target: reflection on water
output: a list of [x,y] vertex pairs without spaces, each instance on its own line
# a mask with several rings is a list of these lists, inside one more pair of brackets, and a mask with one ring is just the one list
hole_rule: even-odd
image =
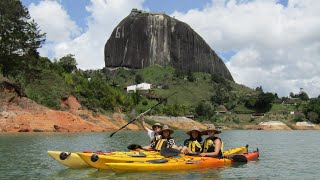
[[[260,154],[260,161],[237,165],[230,167],[202,169],[184,171],[152,172],[140,172],[120,173],[104,170],[97,170],[93,168],[81,169],[70,169],[56,162],[47,155],[48,150],[78,151],[89,150],[100,150],[104,151],[119,150],[125,150],[128,145],[133,143],[144,145],[148,144],[148,137],[144,131],[120,131],[111,138],[109,137],[110,133],[7,133],[0,134],[0,179],[152,179],[224,179],[228,178],[245,179],[317,179],[320,175],[320,171],[317,170],[320,153],[318,152],[319,144],[320,131],[257,131],[235,130],[228,130],[219,135],[223,140],[226,148],[230,148],[249,144],[252,150],[259,146]],[[174,135],[176,141],[180,146],[187,135],[182,131],[177,131]]]

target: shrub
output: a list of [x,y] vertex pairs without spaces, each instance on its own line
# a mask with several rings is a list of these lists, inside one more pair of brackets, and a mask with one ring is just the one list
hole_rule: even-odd
[[240,122],[239,118],[235,118],[233,121],[234,123],[239,124]]
[[302,113],[296,113],[294,117],[294,121],[297,122],[301,122],[305,120],[305,115]]

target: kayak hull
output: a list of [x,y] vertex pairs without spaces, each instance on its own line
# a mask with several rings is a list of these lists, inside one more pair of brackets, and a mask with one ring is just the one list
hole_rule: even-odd
[[[140,162],[144,162],[150,160],[159,160],[164,158],[165,157],[159,155],[159,152],[155,152],[147,154],[149,152],[146,152],[147,156],[145,157],[132,157],[127,154],[120,154],[111,156],[111,155],[90,154],[84,153],[78,153],[79,157],[80,157],[89,165],[95,168],[108,170],[111,168],[105,164],[108,163],[127,163]],[[247,146],[243,146],[243,147],[232,148],[232,149],[225,151],[224,152],[225,155],[240,154],[247,152]],[[180,155],[184,158],[189,160],[198,158],[200,157]]]
[[164,157],[159,155],[159,152],[149,152],[151,153],[146,152],[146,157],[133,157],[129,155],[138,155],[138,153],[134,153],[130,152],[128,153],[119,153],[114,155],[106,154],[96,154],[78,153],[78,156],[90,166],[99,169],[109,169],[109,167],[104,163],[115,162],[133,162],[137,161],[140,162],[148,160],[159,159],[165,158]]
[[[52,151],[48,151],[48,153],[53,159],[62,164],[70,168],[86,168],[93,167],[99,169],[111,169],[104,163],[117,162],[143,162],[149,160],[162,159],[163,157],[159,155],[159,152],[151,151],[139,151],[148,156],[144,157],[134,157],[128,156],[134,154],[139,154],[139,152],[137,151],[123,152],[98,152],[96,153],[88,151],[88,152],[72,152]],[[247,152],[247,147],[243,146],[244,147],[240,147],[229,149],[231,150],[224,151],[224,155],[241,154]],[[91,160],[91,156],[94,154],[98,155],[99,159],[98,161],[94,162]],[[61,159],[60,157],[61,153],[66,153],[67,155],[66,159]],[[79,156],[80,153],[82,157]]]
[[[89,168],[90,166],[83,160],[79,157],[77,153],[73,152],[69,152],[55,151],[48,151],[48,153],[53,159],[66,166],[72,168]],[[66,153],[67,155],[66,159],[60,157],[62,153]]]
[[[168,162],[162,163],[137,162],[131,163],[106,163],[107,166],[114,171],[120,172],[141,171],[161,171],[184,170],[199,169],[206,168],[219,167],[231,165],[235,163],[237,163],[232,160],[232,158],[224,158],[218,159],[220,158],[202,157],[195,157],[191,159],[189,158],[186,159],[184,158],[179,159],[175,158],[168,158]],[[252,152],[247,154],[243,154],[248,160],[249,161],[257,160],[259,156],[259,152]]]

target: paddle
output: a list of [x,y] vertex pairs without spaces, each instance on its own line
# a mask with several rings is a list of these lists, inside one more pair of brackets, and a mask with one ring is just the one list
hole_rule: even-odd
[[128,146],[127,149],[132,150],[143,149],[141,145],[136,144],[132,144]]
[[[217,157],[211,157],[214,158],[227,158],[232,160],[233,162],[238,163],[246,163],[248,162],[247,158],[244,155],[238,154],[234,155],[227,156]],[[200,156],[200,154],[198,153],[188,153],[184,155],[193,156]],[[207,156],[205,157],[209,157],[211,156]]]
[[226,157],[224,158],[228,158],[232,159],[233,162],[238,163],[247,163],[248,161],[248,159],[243,155],[239,155],[241,154],[237,155],[234,155]]
[[178,92],[175,92],[171,94],[170,95],[163,99],[155,105],[150,108],[144,112],[140,114],[135,118],[127,123],[127,124],[123,126],[119,129],[111,134],[110,137],[111,137],[117,132],[124,128],[128,125],[130,124],[139,118],[140,116],[145,114],[156,107],[162,103],[171,96],[177,93]]
[[178,156],[181,152],[179,150],[172,148],[162,148],[160,152],[160,155],[166,157],[166,158],[171,157]]

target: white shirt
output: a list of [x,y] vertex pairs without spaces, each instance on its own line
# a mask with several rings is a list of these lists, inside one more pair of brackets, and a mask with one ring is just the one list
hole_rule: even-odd
[[155,137],[155,140],[161,139],[161,135],[159,135],[155,136],[155,131],[151,130],[152,129],[147,129],[147,131],[148,135],[151,140]]

